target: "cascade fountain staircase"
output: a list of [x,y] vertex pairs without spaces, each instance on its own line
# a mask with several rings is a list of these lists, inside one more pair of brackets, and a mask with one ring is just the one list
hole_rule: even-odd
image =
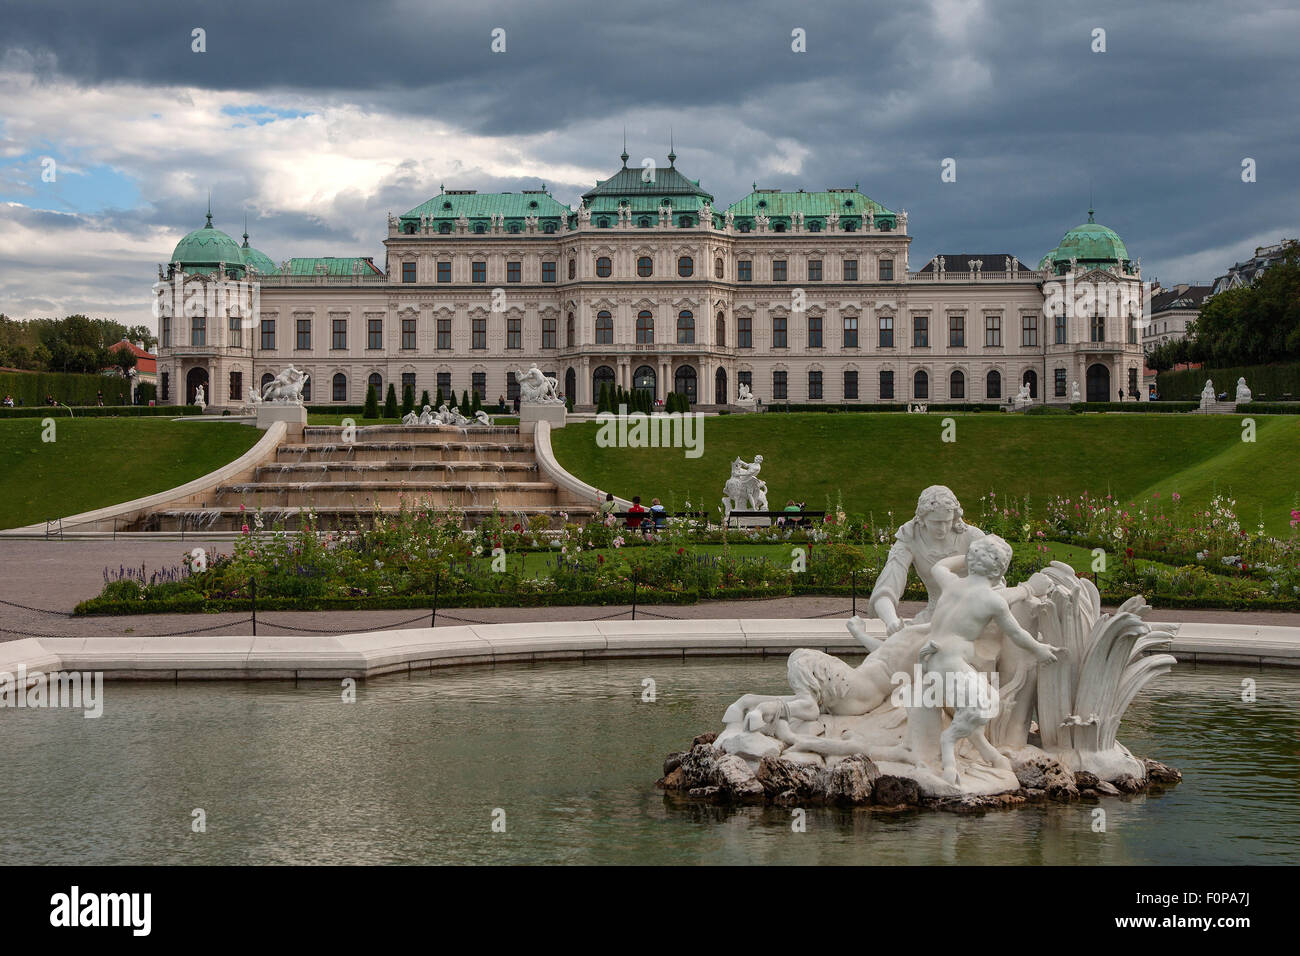
[[439,510],[456,509],[472,525],[495,511],[523,522],[536,514],[588,517],[596,512],[595,502],[579,501],[539,474],[531,435],[522,435],[517,427],[436,428],[383,425],[355,428],[355,441],[344,441],[344,429],[338,426],[306,426],[301,441],[286,442],[277,447],[275,460],[257,467],[250,479],[218,486],[200,504],[152,512],[142,531],[239,531],[259,510],[267,528],[280,521],[289,530],[297,528],[303,512],[313,512],[318,528],[369,528],[376,512],[396,512],[400,507],[427,504]]

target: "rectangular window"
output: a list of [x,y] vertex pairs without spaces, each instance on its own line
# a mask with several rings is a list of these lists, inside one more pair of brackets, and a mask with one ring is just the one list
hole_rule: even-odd
[[442,392],[444,399],[449,399],[451,391],[451,372],[439,372],[436,376],[436,385],[438,390]]
[[232,371],[229,376],[229,400],[230,404],[238,406],[243,404],[245,400],[242,383],[242,372]]
[[542,338],[541,347],[544,349],[554,349],[558,346],[556,340],[557,334],[557,318],[553,313],[542,317]]
[[787,348],[787,319],[783,316],[773,316],[772,321],[772,348]]
[[486,283],[487,279],[486,261],[476,261],[472,263],[472,283]]
[[823,346],[822,335],[822,318],[819,316],[809,316],[808,321],[808,347],[813,348],[820,348]]
[[737,265],[737,277],[738,281],[752,281],[752,260],[738,260]]
[[1134,401],[1138,401],[1138,392],[1137,369],[1131,366],[1128,372],[1129,395]]
[[160,340],[160,345],[164,347],[170,348],[172,343],[171,338],[171,317],[163,317]]
[[544,283],[555,283],[557,277],[556,268],[557,264],[553,261],[543,261],[541,265],[541,281]]
[[414,350],[417,346],[416,341],[416,330],[417,320],[413,318],[404,318],[402,321],[402,331],[401,348],[404,349]]
[[260,333],[260,349],[263,351],[275,351],[275,331],[276,321],[273,319],[262,319]]
[[507,261],[506,281],[509,283],[517,283],[521,282],[521,262],[517,261]]
[[788,398],[787,387],[787,372],[783,370],[777,370],[773,372],[773,400],[785,400]]
[[205,346],[206,342],[206,318],[202,316],[193,316],[191,323],[191,346]]
[[1130,319],[1127,323],[1127,340],[1128,344],[1137,344],[1137,319]]
[[773,260],[772,265],[772,281],[787,281],[787,260]]
[[452,263],[449,261],[439,261],[437,264],[437,283],[450,283],[452,280]]
[[1067,338],[1067,320],[1065,315],[1062,314],[1054,317],[1055,339],[1055,344],[1066,344]]
[[521,318],[514,316],[509,316],[506,322],[507,338],[506,347],[509,349],[522,349],[521,332]]
[[858,348],[858,318],[853,316],[847,316],[843,318],[843,346],[847,347]]
[[404,261],[402,264],[402,283],[416,283],[416,263],[412,261]]
[[332,349],[337,350],[345,350],[347,347],[347,325],[348,323],[346,319],[334,319],[332,322]]
[[471,383],[472,393],[477,395],[482,402],[486,397],[486,372],[473,372],[471,378]]
[[231,316],[228,321],[228,345],[235,348],[242,348],[242,318],[235,316]]
[[819,370],[810,370],[808,373],[808,397],[810,400],[823,398],[823,373]]
[[894,345],[893,317],[889,316],[882,316],[879,320],[879,326],[880,348],[892,348]]
[[752,317],[738,317],[737,322],[737,343],[738,347],[748,349],[753,347],[752,338]]
[[964,316],[949,316],[949,347],[954,348],[960,348],[965,346],[965,339]]
[[892,281],[894,277],[894,263],[892,259],[880,259],[879,264],[880,281]]
[[985,347],[1001,347],[1001,320],[1000,316],[986,316],[985,321],[986,326],[985,335]]
[[1054,391],[1055,397],[1061,398],[1066,397],[1066,381],[1067,371],[1063,368],[1057,368],[1054,372]]
[[520,397],[520,389],[519,384],[512,373],[506,375],[507,385],[506,398],[508,403],[512,403]]
[[472,335],[471,348],[475,350],[486,350],[487,322],[486,318],[474,318],[472,321]]
[[921,348],[928,347],[928,316],[913,316],[914,342],[914,347]]
[[452,348],[452,320],[448,318],[441,318],[437,320],[437,348],[441,350],[448,350]]
[[846,400],[857,400],[859,396],[858,387],[858,372],[855,370],[846,370],[843,374],[843,398]]
[[295,348],[298,350],[311,350],[311,326],[312,324],[310,319],[296,319],[296,331]]
[[162,372],[160,375],[160,383],[161,401],[165,403],[169,401],[170,397],[169,391],[170,377],[169,372]]
[[843,281],[858,281],[858,260],[854,259],[847,259],[843,261]]
[[821,259],[809,260],[808,265],[808,281],[821,281],[823,277],[823,264]]
[[383,319],[368,319],[367,324],[368,331],[367,338],[367,350],[382,350],[383,346]]
[[1090,322],[1090,341],[1095,342],[1103,342],[1105,339],[1105,318],[1100,316],[1093,316]]
[[1036,347],[1038,343],[1038,328],[1037,317],[1032,315],[1024,315],[1022,318],[1022,347]]
[[879,374],[879,398],[882,400],[894,400],[894,372],[891,370],[882,370]]

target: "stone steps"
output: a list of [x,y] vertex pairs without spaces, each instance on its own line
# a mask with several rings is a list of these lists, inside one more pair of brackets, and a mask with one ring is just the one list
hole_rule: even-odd
[[535,463],[520,461],[415,461],[399,464],[388,461],[365,462],[349,461],[329,461],[283,464],[259,467],[254,474],[254,483],[275,483],[369,481],[404,483],[414,480],[434,480],[435,476],[445,476],[440,480],[498,482],[514,479],[526,481],[538,471]]
[[[396,505],[366,507],[359,503],[346,505],[291,505],[262,508],[261,513],[266,529],[281,521],[286,530],[299,530],[301,516],[309,511],[316,516],[316,527],[326,529],[364,529],[372,527],[374,513],[395,514],[400,508]],[[172,532],[181,531],[240,532],[243,526],[253,524],[253,511],[225,505],[198,509],[163,510],[152,513],[139,530]],[[525,524],[530,516],[542,514],[552,516],[552,527],[559,527],[559,511],[565,511],[571,519],[586,520],[595,514],[595,508],[575,505],[493,505],[489,502],[484,504],[456,505],[456,510],[472,525],[495,513]]]

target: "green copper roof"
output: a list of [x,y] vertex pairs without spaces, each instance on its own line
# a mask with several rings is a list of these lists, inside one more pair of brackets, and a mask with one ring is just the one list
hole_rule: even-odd
[[289,259],[287,271],[280,274],[295,276],[312,276],[322,274],[319,266],[324,266],[323,274],[331,276],[382,275],[382,271],[375,266],[371,257],[302,257]]
[[244,263],[249,271],[265,275],[273,275],[278,273],[278,268],[270,257],[261,251],[251,247],[248,241],[249,237],[246,230],[243,235],[244,242],[240,248]]
[[411,222],[418,223],[423,215],[438,220],[453,221],[463,216],[472,222],[476,220],[489,221],[493,215],[503,215],[507,221],[536,217],[543,220],[568,216],[570,210],[543,190],[517,193],[479,193],[475,191],[461,191],[443,192],[398,217],[404,223]]
[[[649,217],[649,225],[658,226],[658,210],[666,204],[675,212],[698,213],[705,202],[712,204],[714,197],[700,186],[699,181],[684,176],[675,166],[676,155],[669,155],[669,166],[657,166],[651,171],[641,166],[628,168],[626,150],[621,156],[624,165],[609,179],[598,181],[595,187],[583,195],[583,202],[592,213],[598,226],[600,215],[616,216],[619,208],[625,205],[636,218]],[[691,219],[691,224],[698,220],[697,216]],[[653,179],[647,178],[652,171]]]
[[1040,263],[1040,267],[1052,262],[1058,265],[1067,264],[1072,257],[1084,265],[1128,263],[1130,257],[1122,240],[1114,231],[1094,221],[1094,212],[1090,208],[1088,221],[1069,230],[1056,248],[1048,253]]
[[823,221],[832,213],[838,214],[842,224],[846,219],[860,223],[863,216],[869,214],[877,225],[888,223],[891,229],[896,225],[896,217],[894,213],[855,189],[831,190],[817,192],[760,190],[756,188],[750,194],[728,207],[736,221],[750,220],[759,215],[765,215],[775,222],[789,223],[795,212],[803,213],[806,228],[810,221],[819,220]]
[[212,213],[208,211],[206,225],[186,235],[176,246],[170,261],[180,263],[186,272],[204,272],[215,270],[223,261],[229,269],[235,269],[241,275],[244,271],[244,259],[240,247],[233,238],[212,226]]

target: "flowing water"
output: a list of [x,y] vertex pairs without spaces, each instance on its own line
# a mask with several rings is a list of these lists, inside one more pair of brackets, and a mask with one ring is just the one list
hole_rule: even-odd
[[[780,691],[784,669],[781,659],[718,658],[470,667],[362,683],[355,703],[345,703],[333,682],[111,683],[106,686],[103,716],[93,720],[68,710],[1,710],[8,770],[0,779],[0,852],[5,860],[35,863],[643,863],[933,864],[1300,863],[1300,671],[1183,666],[1153,684],[1131,707],[1120,737],[1132,750],[1182,768],[1184,782],[1158,794],[967,815],[923,811],[889,814],[863,810],[808,809],[805,832],[794,832],[789,808],[716,808],[669,797],[653,788],[664,756],[716,724],[725,706],[743,691]],[[1257,682],[1255,703],[1240,700],[1246,677]],[[1106,832],[1093,832],[1093,809],[1106,810]],[[207,833],[190,829],[194,810],[205,811]],[[643,703],[644,679],[655,681],[656,702]],[[497,811],[504,811],[505,833],[491,829]]]

